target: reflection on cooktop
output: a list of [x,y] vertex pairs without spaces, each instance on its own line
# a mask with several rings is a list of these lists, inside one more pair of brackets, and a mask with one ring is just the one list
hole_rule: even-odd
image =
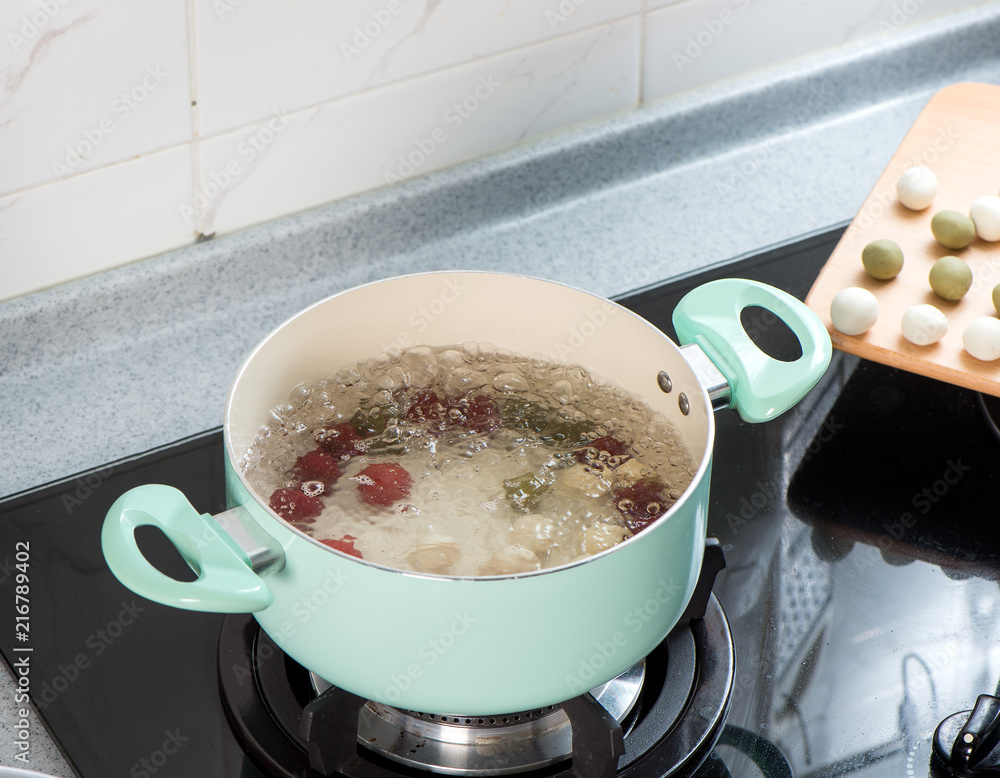
[[1000,478],[1000,443],[992,436],[972,391],[865,361],[860,363],[810,443],[789,485],[788,504],[793,514],[823,531],[813,533],[818,554],[834,559],[847,553],[854,541],[878,548],[886,562],[899,565],[918,559],[939,565],[950,575],[1000,578],[1000,544],[996,539],[996,503]]

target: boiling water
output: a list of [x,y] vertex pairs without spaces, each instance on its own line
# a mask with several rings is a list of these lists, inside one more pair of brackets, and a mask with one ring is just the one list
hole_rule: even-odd
[[[563,564],[601,551],[629,537],[665,511],[691,482],[696,465],[674,426],[642,401],[578,366],[561,364],[480,343],[399,350],[348,366],[326,381],[295,387],[287,403],[273,409],[240,465],[254,489],[265,500],[279,488],[303,489],[296,459],[310,451],[337,425],[350,421],[365,434],[350,453],[337,453],[341,477],[319,497],[324,508],[314,521],[294,524],[319,540],[348,538],[362,558],[394,568],[450,575],[514,574]],[[374,463],[399,463],[412,478],[409,493],[387,506],[366,503],[361,485],[371,481],[361,472]],[[462,399],[480,404],[477,416]],[[441,403],[430,403],[428,392],[433,392]],[[323,490],[313,482],[304,489]]]

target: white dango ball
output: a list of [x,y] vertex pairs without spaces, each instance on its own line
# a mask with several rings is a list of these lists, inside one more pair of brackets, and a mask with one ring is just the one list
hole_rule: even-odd
[[967,326],[963,334],[963,344],[967,352],[973,357],[982,361],[993,361],[1000,357],[1000,319],[990,316],[975,319]]
[[980,239],[990,242],[1000,241],[1000,197],[993,195],[986,195],[976,199],[972,204],[969,215],[975,226],[975,230]]
[[830,314],[833,325],[837,330],[846,335],[854,336],[862,334],[871,328],[877,320],[879,310],[878,301],[870,291],[859,287],[849,287],[838,292],[831,302]]
[[931,204],[937,192],[938,182],[936,175],[928,168],[924,166],[914,166],[907,169],[899,179],[896,185],[897,196],[902,205],[911,210],[924,210]]
[[901,330],[904,337],[910,342],[919,346],[926,346],[938,342],[947,333],[948,321],[944,313],[931,304],[920,304],[908,308],[902,317]]

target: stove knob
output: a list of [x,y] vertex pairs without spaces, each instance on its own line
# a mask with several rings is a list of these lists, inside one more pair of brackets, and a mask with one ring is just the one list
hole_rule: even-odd
[[941,722],[935,731],[933,742],[933,759],[938,767],[947,775],[968,778],[979,776],[1000,775],[1000,698],[988,695],[980,695],[973,710],[954,714]]

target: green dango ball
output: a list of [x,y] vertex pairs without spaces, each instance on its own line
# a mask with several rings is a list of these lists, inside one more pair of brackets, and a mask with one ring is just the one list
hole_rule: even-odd
[[939,243],[947,248],[954,249],[962,249],[969,245],[975,237],[976,233],[975,226],[972,220],[964,214],[953,210],[944,210],[935,214],[931,221],[931,231]]
[[881,280],[888,280],[894,278],[902,268],[904,260],[902,249],[894,241],[886,239],[880,239],[867,244],[862,251],[862,263],[866,271],[871,277]]
[[1000,314],[1000,284],[996,285],[992,292],[992,299],[994,307],[998,314]]
[[929,283],[934,292],[944,299],[953,301],[960,299],[968,292],[972,282],[972,272],[967,263],[957,257],[951,256],[943,256],[932,265],[929,275]]

